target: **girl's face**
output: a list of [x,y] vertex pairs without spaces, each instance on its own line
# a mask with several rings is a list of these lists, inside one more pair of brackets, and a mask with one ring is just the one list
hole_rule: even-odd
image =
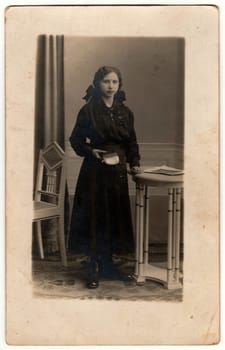
[[115,72],[111,72],[104,76],[104,77],[99,83],[99,89],[102,96],[107,97],[114,97],[119,88],[119,79],[116,73]]

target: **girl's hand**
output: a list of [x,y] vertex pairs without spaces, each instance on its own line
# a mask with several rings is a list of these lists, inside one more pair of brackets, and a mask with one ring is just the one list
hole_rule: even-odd
[[93,156],[98,159],[102,159],[102,154],[107,152],[105,150],[97,149],[93,149],[92,152]]
[[138,166],[133,166],[130,170],[132,175],[135,175],[141,173],[141,168]]

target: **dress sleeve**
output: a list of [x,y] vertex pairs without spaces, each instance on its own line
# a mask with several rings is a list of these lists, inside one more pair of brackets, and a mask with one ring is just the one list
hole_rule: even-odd
[[78,155],[82,157],[86,157],[90,155],[92,151],[92,147],[87,142],[88,132],[89,126],[89,122],[88,118],[83,109],[82,108],[78,114],[77,119],[75,126],[69,139],[72,147],[76,153]]
[[127,162],[129,163],[131,169],[134,166],[140,166],[140,160],[139,147],[137,143],[136,133],[134,127],[134,116],[133,114],[129,109],[130,132],[130,135],[129,140],[127,144],[126,151]]

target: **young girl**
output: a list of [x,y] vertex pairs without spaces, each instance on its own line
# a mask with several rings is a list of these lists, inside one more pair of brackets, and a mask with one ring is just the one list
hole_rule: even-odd
[[134,116],[130,109],[124,105],[125,95],[121,89],[122,83],[121,73],[117,68],[103,66],[95,74],[92,86],[87,89],[87,93],[84,98],[87,102],[81,109],[78,114],[75,126],[70,137],[71,146],[79,156],[84,157],[77,183],[71,224],[70,243],[70,249],[77,253],[87,254],[89,258],[88,266],[87,287],[93,289],[98,287],[100,277],[124,280],[130,280],[132,276],[123,274],[113,266],[112,255],[130,253],[134,252],[134,246],[131,213],[128,190],[127,169],[127,162],[133,174],[139,172],[139,163],[140,157],[134,127]]

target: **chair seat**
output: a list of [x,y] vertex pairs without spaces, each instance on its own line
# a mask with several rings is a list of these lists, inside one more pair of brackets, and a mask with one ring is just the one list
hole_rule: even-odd
[[36,210],[51,208],[55,208],[57,206],[53,203],[44,202],[38,201],[33,201],[33,209]]
[[33,217],[33,221],[42,219],[43,220],[47,218],[55,217],[60,215],[60,210],[58,206],[52,203],[37,201],[33,201],[33,210],[34,208]]

